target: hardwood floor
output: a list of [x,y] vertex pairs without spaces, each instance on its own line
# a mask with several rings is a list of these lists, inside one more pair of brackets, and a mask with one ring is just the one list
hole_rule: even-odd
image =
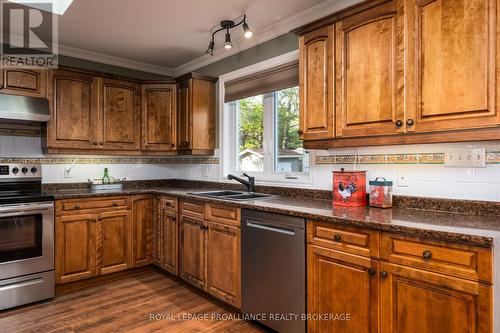
[[[159,272],[152,272],[68,293],[58,296],[50,302],[36,304],[0,312],[0,329],[1,333],[41,332],[45,333],[80,332],[170,332],[265,332],[262,328],[242,320],[218,320],[213,317],[225,315],[238,315],[204,297],[177,281]],[[199,320],[193,320],[191,316],[200,316]],[[150,319],[153,316],[164,319]],[[201,318],[203,315],[209,319]]]

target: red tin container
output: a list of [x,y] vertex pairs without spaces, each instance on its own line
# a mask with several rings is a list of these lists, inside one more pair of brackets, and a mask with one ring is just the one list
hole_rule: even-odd
[[333,171],[333,205],[342,206],[366,206],[366,171],[345,171],[342,167],[340,171]]

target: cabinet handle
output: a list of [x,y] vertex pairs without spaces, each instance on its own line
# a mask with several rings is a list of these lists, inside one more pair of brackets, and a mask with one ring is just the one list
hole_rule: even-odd
[[424,250],[422,255],[424,259],[431,259],[432,255],[431,251],[427,250]]
[[402,120],[398,120],[395,122],[395,126],[397,127],[401,127],[403,125],[403,121]]
[[93,145],[97,145],[96,146],[99,144],[97,143],[99,142],[95,141],[94,140]]
[[336,241],[341,241],[342,237],[340,234],[334,234],[333,240],[334,239]]
[[370,276],[374,276],[376,274],[376,270],[374,268],[370,268],[368,269],[368,273]]
[[75,204],[74,208],[76,209],[80,209],[80,205],[79,204]]
[[176,221],[176,217],[174,216],[172,216],[172,221],[176,222],[174,221]]
[[165,207],[172,207],[173,205],[169,202],[168,201],[165,205],[167,206]]
[[95,223],[97,221],[97,217],[93,217],[95,218],[92,218],[92,222]]
[[388,273],[384,271],[381,271],[380,274],[381,278],[386,278],[388,275]]
[[296,132],[300,135],[304,134],[303,133],[303,130],[300,130],[300,129]]
[[103,142],[99,142],[99,145],[102,146],[103,144]]
[[408,119],[407,118],[406,123],[408,126],[412,126],[414,124],[414,120],[412,119]]
[[103,220],[102,216],[98,216],[97,220],[98,218],[98,221],[102,221]]
[[114,202],[112,204],[113,207],[117,207],[118,205],[118,203]]

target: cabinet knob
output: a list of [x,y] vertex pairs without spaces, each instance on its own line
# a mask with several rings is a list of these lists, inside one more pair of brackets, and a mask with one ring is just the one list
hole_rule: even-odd
[[99,146],[100,144],[102,147],[103,143],[104,142],[99,142]]
[[384,271],[381,271],[380,274],[381,278],[386,278],[388,275],[388,273]]
[[414,124],[414,120],[412,119],[408,119],[407,118],[406,123],[408,126],[412,126]]
[[376,274],[376,270],[374,268],[370,268],[368,269],[368,273],[370,276],[374,276]]
[[303,130],[300,130],[300,129],[296,132],[300,135],[304,134],[303,133]]
[[80,209],[80,205],[79,204],[75,204],[74,208],[76,209]]
[[431,251],[427,250],[424,250],[422,255],[424,259],[431,259],[432,255]]
[[112,205],[113,207],[117,207],[118,205],[118,203],[117,202],[113,202]]
[[403,121],[402,120],[398,120],[395,122],[395,126],[397,127],[401,127],[403,125]]
[[172,216],[172,221],[176,222],[174,221],[176,221],[176,217],[174,216]]
[[95,141],[94,140],[93,145],[98,145],[98,143],[99,142]]
[[95,223],[97,221],[97,217],[93,217],[95,218],[92,218],[92,222]]
[[340,234],[334,234],[333,240],[334,239],[336,241],[341,241],[342,237]]

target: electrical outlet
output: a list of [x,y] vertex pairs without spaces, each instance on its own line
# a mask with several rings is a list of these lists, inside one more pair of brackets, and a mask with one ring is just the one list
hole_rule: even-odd
[[486,148],[453,148],[445,151],[444,162],[444,167],[474,167],[478,168],[486,167]]
[[409,186],[408,181],[408,177],[407,172],[403,170],[399,170],[398,173],[398,178],[397,183],[398,187],[407,187]]
[[71,167],[66,167],[65,165],[64,170],[64,178],[72,178],[71,171]]

